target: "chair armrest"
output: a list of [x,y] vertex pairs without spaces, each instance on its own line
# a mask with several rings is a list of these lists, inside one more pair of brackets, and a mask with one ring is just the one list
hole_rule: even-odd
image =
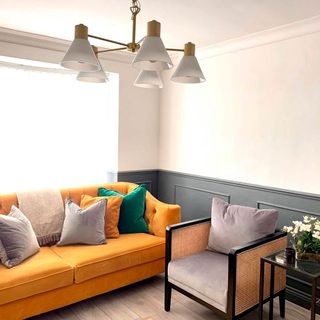
[[166,231],[166,262],[168,263],[172,260],[181,257],[194,254],[205,250],[207,246],[208,242],[209,233],[211,224],[211,218],[201,218],[203,219],[198,219],[167,226]]
[[[272,253],[286,248],[288,240],[285,232],[278,231],[272,234],[244,245],[232,248],[229,253],[229,268],[228,299],[232,299],[233,309],[236,315],[240,314],[245,311],[258,304],[259,300],[260,266],[261,257],[268,255]],[[286,283],[286,271],[281,268],[276,268],[275,273],[275,293],[285,289]],[[265,277],[264,298],[269,298],[270,266],[266,266]]]
[[180,222],[180,212],[181,210],[179,205],[173,205],[162,202],[157,199],[150,194],[152,193],[147,192],[146,199],[146,204],[145,217],[149,228],[149,232],[157,236],[164,237],[166,236],[166,227],[171,224],[175,224]]
[[258,247],[268,243],[275,240],[285,237],[287,237],[287,233],[285,232],[280,231],[276,230],[276,232],[259,239],[255,240],[243,245],[234,247],[230,249],[229,255],[237,255],[241,253]]

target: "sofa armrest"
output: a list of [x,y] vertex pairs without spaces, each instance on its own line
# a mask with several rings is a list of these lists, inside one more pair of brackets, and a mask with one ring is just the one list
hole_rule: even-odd
[[147,192],[146,199],[146,204],[145,217],[149,228],[149,232],[157,236],[166,237],[166,227],[171,224],[175,224],[180,222],[180,212],[181,210],[179,205],[173,205],[162,202],[157,199],[150,194],[152,193]]
[[[242,246],[232,248],[229,253],[229,264],[228,297],[229,303],[235,315],[241,314],[243,312],[258,304],[259,302],[260,265],[260,261],[261,257],[268,255],[272,253],[286,248],[288,240],[286,232],[280,232],[280,231]],[[275,293],[285,289],[286,283],[286,271],[281,268],[276,268],[275,273]],[[266,266],[265,275],[264,299],[269,298],[270,266]]]
[[207,246],[208,242],[209,232],[211,224],[211,218],[203,218],[180,223],[178,224],[168,226],[166,230],[166,259],[168,264],[172,260],[182,257],[194,254],[205,250]]

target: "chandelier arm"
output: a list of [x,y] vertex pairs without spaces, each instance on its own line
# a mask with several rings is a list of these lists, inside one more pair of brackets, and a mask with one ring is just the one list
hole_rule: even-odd
[[184,52],[184,49],[169,48],[168,48],[165,49],[168,51],[173,51],[180,52]]
[[92,35],[89,34],[88,37],[104,41],[116,44],[127,47],[127,44],[125,43],[120,42],[104,38]]
[[125,50],[128,48],[126,47],[122,47],[118,48],[108,49],[97,51],[97,53],[102,53],[107,52],[118,51]]

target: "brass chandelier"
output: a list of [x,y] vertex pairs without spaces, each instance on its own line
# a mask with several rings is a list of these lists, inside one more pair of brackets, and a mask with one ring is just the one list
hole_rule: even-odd
[[[160,37],[160,31],[161,27],[160,23],[154,20],[148,22],[147,36],[137,42],[136,39],[136,28],[137,16],[141,10],[141,8],[139,0],[132,0],[132,5],[130,9],[132,16],[132,35],[131,42],[127,43],[112,40],[89,34],[87,26],[80,24],[75,26],[75,34],[74,39],[60,64],[66,68],[79,71],[77,78],[79,81],[94,82],[106,82],[106,75],[98,59],[98,54],[105,52],[118,51],[126,50],[136,54],[132,62],[133,66],[141,70],[134,84],[136,86],[147,88],[162,88],[163,84],[159,72],[165,70],[172,68],[173,64],[167,51],[185,52],[171,79],[173,81],[183,83],[197,83],[204,82],[205,78],[202,72],[199,64],[195,56],[195,45],[189,42],[184,45],[184,49],[170,48],[166,49]],[[94,46],[90,45],[88,38],[91,38],[108,42],[120,46],[117,48],[99,50]]]

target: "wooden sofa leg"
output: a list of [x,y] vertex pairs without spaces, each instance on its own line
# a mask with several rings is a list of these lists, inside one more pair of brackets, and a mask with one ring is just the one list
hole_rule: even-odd
[[168,281],[165,281],[165,298],[164,296],[165,311],[169,312],[170,311],[171,303],[171,299],[172,289]]
[[279,294],[279,300],[280,312],[280,316],[281,318],[285,318],[285,290],[281,290],[283,291]]

